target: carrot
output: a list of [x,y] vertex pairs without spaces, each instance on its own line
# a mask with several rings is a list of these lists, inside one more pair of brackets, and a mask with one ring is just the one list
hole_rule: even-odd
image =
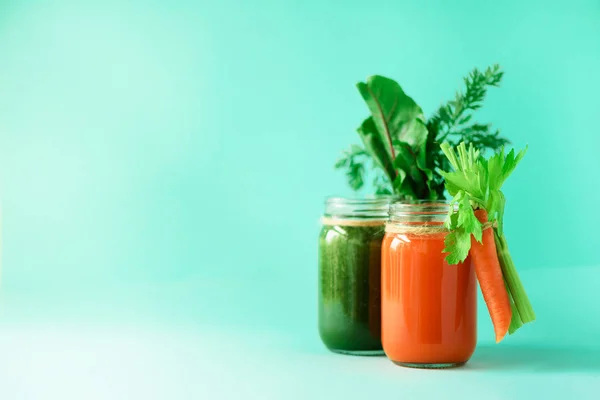
[[[514,148],[506,155],[503,149],[486,159],[470,144],[468,148],[464,142],[454,148],[448,142],[439,145],[455,171],[441,172],[445,180],[445,186],[452,198],[448,216],[444,225],[450,230],[446,236],[444,252],[448,263],[452,266],[464,261],[470,255],[474,264],[476,274],[493,323],[497,342],[501,341],[508,331],[511,335],[524,324],[535,320],[535,314],[511,258],[503,231],[503,218],[506,199],[500,188],[525,154],[527,149],[515,153]],[[483,229],[482,223],[494,223],[494,228]]]
[[[474,263],[476,275],[493,324],[497,343],[501,341],[508,331],[512,316],[512,312],[509,297],[506,289],[500,264],[498,259],[492,227],[483,231],[482,236],[482,243],[477,242],[475,238],[471,236],[471,247],[470,254]],[[488,215],[485,210],[480,209],[473,212],[480,222],[484,223],[488,221]]]

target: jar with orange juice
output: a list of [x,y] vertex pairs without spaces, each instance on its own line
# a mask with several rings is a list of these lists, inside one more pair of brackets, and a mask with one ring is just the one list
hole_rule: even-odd
[[393,203],[390,208],[390,215],[382,246],[381,302],[382,320],[382,345],[387,356],[397,364],[408,367],[431,368],[444,368],[462,365],[469,360],[476,347],[476,315],[477,287],[475,271],[469,258],[463,263],[451,266],[445,261],[444,240],[448,232],[443,224],[451,205],[442,202],[420,201],[411,203]]

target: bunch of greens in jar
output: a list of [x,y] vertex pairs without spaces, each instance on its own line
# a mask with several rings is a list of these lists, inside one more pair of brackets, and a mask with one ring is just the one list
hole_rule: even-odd
[[372,114],[356,129],[363,145],[353,144],[334,165],[338,169],[344,169],[351,188],[357,191],[363,188],[367,179],[371,179],[375,193],[393,195],[402,200],[425,199],[433,200],[444,199],[444,179],[440,172],[449,170],[450,165],[440,146],[444,141],[454,146],[462,142],[471,145],[483,154],[486,150],[497,151],[510,142],[489,124],[483,124],[473,121],[474,112],[481,107],[488,88],[499,86],[503,73],[499,65],[494,65],[483,71],[475,69],[464,79],[465,88],[457,92],[454,99],[441,106],[430,118],[426,119],[420,106],[406,94],[396,81],[379,75],[369,77],[366,82],[358,82],[357,87]]

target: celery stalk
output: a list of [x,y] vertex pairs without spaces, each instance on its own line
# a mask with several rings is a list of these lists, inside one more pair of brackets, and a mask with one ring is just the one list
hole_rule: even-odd
[[522,321],[518,310],[515,304],[505,279],[504,280],[507,292],[508,292],[511,309],[512,315],[510,324],[509,329],[509,334],[511,335],[524,325]]
[[507,242],[504,235],[499,235],[497,230],[494,228],[494,236],[498,257],[504,278],[508,288],[509,293],[514,301],[514,302],[522,323],[527,323],[535,320],[535,313],[523,286],[509,252]]
[[523,323],[514,302],[511,300],[510,304],[511,304],[512,315],[511,320],[509,327],[509,335],[511,335],[519,329],[519,328],[523,326]]

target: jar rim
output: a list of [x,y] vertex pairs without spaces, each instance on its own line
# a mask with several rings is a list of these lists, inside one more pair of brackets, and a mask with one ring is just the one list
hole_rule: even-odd
[[373,195],[369,196],[351,196],[347,197],[335,196],[330,196],[325,198],[325,210],[324,215],[330,217],[342,219],[387,219],[389,215],[389,206],[394,201],[394,197],[390,195]]
[[410,212],[410,213],[429,212],[440,212],[447,213],[451,205],[450,201],[444,200],[412,200],[410,201],[397,201],[390,204],[390,215],[397,213]]
[[391,204],[389,208],[390,223],[417,223],[421,222],[428,223],[440,223],[444,222],[451,208],[455,209],[456,205],[452,205],[448,200],[422,200],[398,201]]
[[324,199],[326,203],[333,203],[356,204],[364,204],[362,203],[371,204],[385,202],[390,203],[394,201],[394,196],[390,195],[368,195],[364,196],[328,196]]

